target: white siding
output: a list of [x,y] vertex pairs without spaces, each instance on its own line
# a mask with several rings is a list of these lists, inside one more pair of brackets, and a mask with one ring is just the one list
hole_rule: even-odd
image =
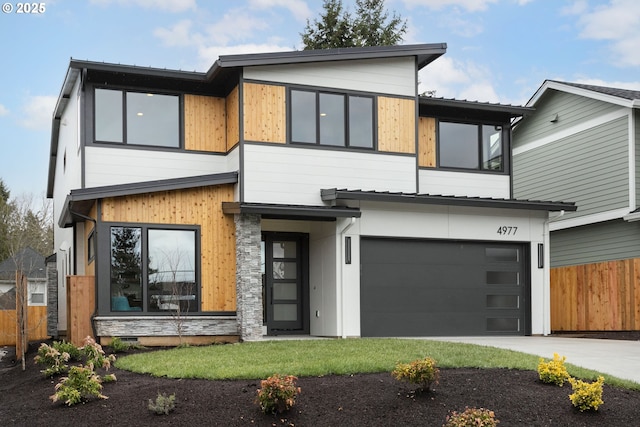
[[415,192],[415,158],[411,156],[391,155],[358,152],[326,150],[267,144],[253,145],[246,144],[244,149],[244,202],[310,205],[323,205],[319,190],[329,188],[339,188],[402,192]]
[[343,61],[289,65],[274,65],[255,67],[248,67],[244,69],[244,79],[322,87],[396,95],[416,96],[416,69],[414,57],[405,58],[391,58],[374,60]]
[[419,192],[425,194],[476,197],[503,198],[510,198],[510,177],[505,175],[457,172],[434,170],[426,170],[424,169],[419,171]]
[[85,184],[87,188],[159,180],[237,171],[239,167],[237,148],[228,155],[216,155],[168,151],[141,150],[91,146],[85,148],[86,158],[86,179]]

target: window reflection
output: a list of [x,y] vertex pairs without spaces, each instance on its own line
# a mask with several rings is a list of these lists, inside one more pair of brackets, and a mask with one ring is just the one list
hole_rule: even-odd
[[132,227],[111,227],[111,311],[138,311],[142,309],[142,279],[141,246],[141,229]]

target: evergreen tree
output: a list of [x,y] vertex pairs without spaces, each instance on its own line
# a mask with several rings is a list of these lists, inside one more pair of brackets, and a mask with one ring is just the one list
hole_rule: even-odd
[[406,21],[394,13],[390,18],[384,6],[384,0],[356,0],[356,14],[354,18],[343,7],[342,0],[325,0],[323,5],[324,13],[312,23],[308,20],[304,31],[301,35],[305,50],[373,46],[395,45],[401,42],[406,31]]

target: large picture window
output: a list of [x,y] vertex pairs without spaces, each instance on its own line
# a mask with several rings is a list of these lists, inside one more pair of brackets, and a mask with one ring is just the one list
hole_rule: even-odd
[[128,311],[139,311],[172,314],[198,311],[197,258],[197,231],[192,229],[160,229],[148,227],[135,227],[113,226],[111,230],[110,282],[111,304],[111,311],[117,312]]
[[299,90],[290,90],[290,117],[291,141],[295,143],[316,144],[330,146],[365,148],[374,148],[374,105],[372,97]]
[[445,168],[454,168],[493,171],[504,171],[502,149],[502,126],[477,124],[459,123],[439,121],[438,140],[439,166]]
[[179,96],[148,93],[131,92],[107,89],[95,89],[95,140],[99,142],[106,142],[179,148],[180,144],[180,131]]

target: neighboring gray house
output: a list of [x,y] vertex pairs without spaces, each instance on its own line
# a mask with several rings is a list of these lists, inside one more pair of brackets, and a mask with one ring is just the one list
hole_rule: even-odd
[[21,266],[25,275],[27,276],[29,305],[46,305],[46,282],[45,259],[43,255],[28,247],[17,253],[15,257],[8,258],[0,262],[0,307],[7,309],[15,309],[15,294],[16,272],[17,266]]
[[513,133],[513,172],[514,198],[569,200],[576,202],[579,210],[566,213],[550,221],[552,282],[552,330],[640,330],[640,212],[638,208],[640,173],[640,91],[546,80],[526,105],[536,109],[535,113],[525,117],[516,124]]

